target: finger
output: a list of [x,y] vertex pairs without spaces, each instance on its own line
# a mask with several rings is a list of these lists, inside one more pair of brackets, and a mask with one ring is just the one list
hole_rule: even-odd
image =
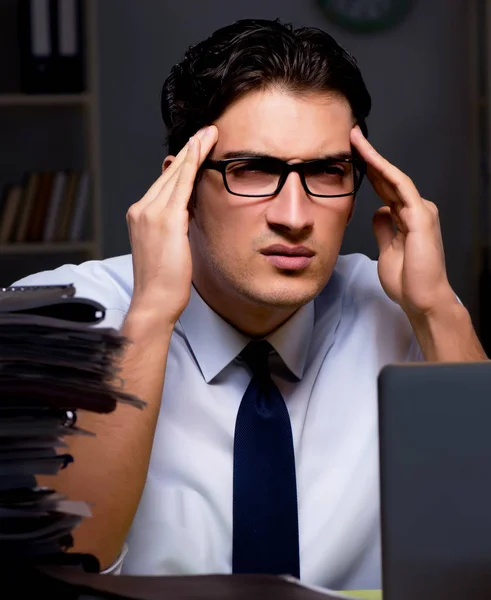
[[180,151],[167,169],[165,169],[159,177],[148,190],[139,202],[140,207],[142,208],[154,200],[161,192],[167,183],[178,170],[186,155],[187,152],[188,142]]
[[408,206],[413,206],[422,205],[422,200],[416,187],[410,178],[378,153],[365,137],[357,125],[351,131],[350,137],[352,143],[366,162],[368,166],[367,175],[372,185],[374,180],[378,181],[382,180],[389,185],[390,192],[387,197],[381,198],[385,201],[394,201],[399,200]]
[[199,138],[193,136],[189,142],[187,153],[179,171],[176,175],[175,182],[166,204],[170,208],[187,208],[188,203],[191,196],[200,161],[201,146]]
[[358,125],[352,129],[350,134],[351,142],[357,149],[363,159],[377,171],[382,174],[392,171],[397,171],[402,174],[399,170],[382,156],[375,149],[363,134]]
[[218,130],[216,126],[212,125],[208,127],[198,136],[200,144],[200,153],[198,161],[198,166],[201,166],[206,157],[210,152],[213,147],[216,143],[218,138]]
[[387,207],[379,208],[374,215],[372,223],[374,233],[380,253],[382,253],[388,249],[392,245],[397,233],[391,213],[390,209]]
[[[184,147],[183,147],[174,160],[170,166],[166,169],[164,173],[169,172],[169,178],[173,176],[176,171],[179,170],[185,159],[186,158],[189,141]],[[208,126],[198,130],[194,137],[200,140],[202,143],[206,141],[214,139],[215,141],[212,143],[216,143],[217,135],[217,130],[216,126]]]
[[[167,184],[175,175],[179,170],[186,157],[189,141],[188,141],[180,151],[169,166],[154,183],[149,189],[145,195],[140,201],[140,206],[143,207],[153,201],[164,189]],[[210,129],[206,127],[199,130],[195,135],[201,139],[205,138],[209,135],[207,130]],[[217,129],[214,125],[212,128],[216,131],[212,132],[212,136],[216,133]]]
[[183,167],[188,168],[188,162],[193,159],[190,146],[191,139],[198,144],[196,149],[197,157],[197,165],[192,170],[192,186],[194,184],[199,167],[206,157],[217,138],[217,128],[213,127],[210,131],[202,130],[190,139],[186,147],[186,154],[185,152],[178,168],[174,170],[169,179],[167,179],[161,190],[152,201],[149,201],[146,206],[157,212],[168,205],[176,185],[181,186],[183,181],[186,177],[186,172],[182,174]]
[[370,165],[367,166],[366,174],[367,178],[378,196],[387,206],[393,207],[397,206],[402,207],[405,205],[395,190],[392,184],[385,179]]
[[218,138],[218,129],[214,126],[210,126],[202,136],[194,136],[190,142],[188,149],[188,153],[183,163],[168,202],[168,206],[173,206],[186,209],[190,199],[198,170],[214,145]]
[[157,214],[168,206],[169,200],[178,181],[181,175],[182,168],[186,163],[186,157],[189,153],[190,149],[188,145],[184,161],[181,164],[180,168],[174,171],[171,176],[166,182],[159,194],[151,201],[146,204],[146,211],[150,214]]

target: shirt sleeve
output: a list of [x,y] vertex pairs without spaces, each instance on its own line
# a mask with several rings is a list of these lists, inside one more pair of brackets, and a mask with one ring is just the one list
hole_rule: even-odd
[[406,359],[406,362],[414,363],[415,362],[423,362],[425,360],[418,342],[416,338],[413,333],[412,339]]
[[131,260],[124,262],[122,256],[116,259],[110,259],[102,261],[88,261],[79,265],[71,264],[66,264],[55,269],[39,272],[23,278],[12,284],[16,286],[25,285],[50,285],[73,284],[75,288],[75,296],[87,298],[99,302],[105,309],[105,317],[93,327],[108,327],[119,330],[124,322],[131,298],[132,288],[132,272],[128,273],[131,268]]
[[128,545],[124,544],[123,548],[120,554],[115,562],[111,566],[104,570],[99,573],[105,575],[120,575],[122,570],[123,562],[124,564],[124,559],[128,551]]

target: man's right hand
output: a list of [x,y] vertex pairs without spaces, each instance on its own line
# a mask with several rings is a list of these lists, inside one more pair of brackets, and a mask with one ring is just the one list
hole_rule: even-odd
[[156,314],[173,326],[189,301],[192,279],[192,263],[188,235],[189,216],[188,206],[197,172],[199,168],[218,138],[218,130],[214,125],[199,131],[193,136],[168,167],[150,188],[142,199],[131,206],[126,214],[132,251],[134,283],[133,293],[130,310],[145,314]]

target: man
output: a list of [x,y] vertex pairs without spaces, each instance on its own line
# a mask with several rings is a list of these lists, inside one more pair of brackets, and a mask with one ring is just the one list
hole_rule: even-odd
[[[58,477],[56,486],[71,497],[93,501],[93,514],[76,533],[76,550],[96,554],[103,568],[120,566],[127,541],[123,572],[137,574],[243,572],[292,573],[306,582],[339,589],[380,588],[376,378],[386,363],[408,361],[470,361],[486,359],[465,307],[459,303],[447,279],[437,208],[421,197],[411,180],[379,155],[363,136],[371,101],[356,63],[327,33],[308,28],[294,30],[277,22],[246,20],[221,29],[187,52],[182,62],[174,67],[162,90],[162,112],[169,135],[169,152],[160,177],[127,214],[132,255],[64,267],[26,278],[22,283],[74,283],[78,294],[100,300],[107,308],[106,325],[118,327],[130,341],[121,364],[126,389],[148,402],[142,414],[122,405],[109,416],[80,415],[81,426],[96,432],[96,439],[75,439],[70,446],[76,462]],[[380,250],[378,264],[361,255],[337,256],[364,171],[384,204],[372,222]]]

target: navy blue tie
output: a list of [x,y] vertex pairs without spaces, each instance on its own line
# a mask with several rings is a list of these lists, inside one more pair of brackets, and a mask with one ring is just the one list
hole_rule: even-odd
[[271,378],[268,361],[271,347],[267,341],[249,343],[241,355],[252,372],[253,376],[240,404],[235,427],[233,485],[233,573],[289,574],[300,578],[297,496],[294,452],[291,425],[287,408],[279,390]]

